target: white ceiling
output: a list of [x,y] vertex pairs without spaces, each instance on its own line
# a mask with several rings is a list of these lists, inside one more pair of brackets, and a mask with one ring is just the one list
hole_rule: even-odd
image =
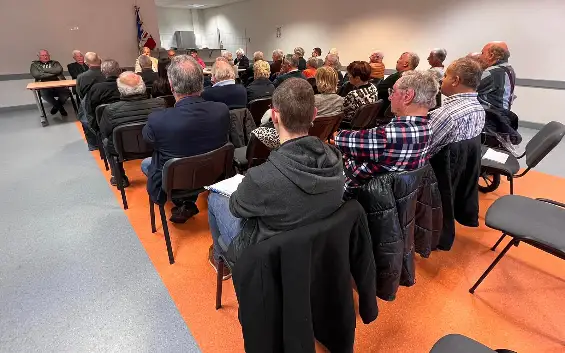
[[236,2],[243,1],[245,0],[155,0],[156,5],[160,7],[184,8],[195,9],[201,9],[220,6]]

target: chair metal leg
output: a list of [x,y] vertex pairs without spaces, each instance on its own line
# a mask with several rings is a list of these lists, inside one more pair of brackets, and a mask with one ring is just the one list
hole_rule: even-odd
[[509,177],[508,178],[510,185],[510,195],[513,195],[514,193],[514,178],[511,176]]
[[77,104],[74,98],[74,96],[71,90],[70,99],[76,116],[77,115],[78,117],[78,109]]
[[156,232],[155,219],[154,204],[151,199],[152,198],[149,198],[150,214],[151,225],[152,233],[154,233]]
[[223,275],[224,265],[225,267],[224,262],[222,258],[220,258],[218,265],[217,279],[216,298],[216,310],[220,309],[222,306],[221,302],[222,298]]
[[105,170],[108,171],[109,169],[108,161],[106,153],[102,139],[100,135],[98,133],[97,135],[98,145],[98,149],[100,153],[100,157],[103,161],[105,166]]
[[117,157],[114,157],[114,169],[117,186],[120,191],[124,210],[128,210],[128,205],[124,187],[123,184],[123,177],[121,171],[122,164],[118,159]]
[[170,265],[174,264],[174,259],[172,247],[168,227],[167,220],[165,212],[164,205],[159,205],[159,209],[165,238],[168,255]]
[[471,294],[475,294],[474,293],[477,288],[481,283],[487,276],[496,265],[514,244],[516,240],[512,239],[508,244],[493,262],[469,291]]
[[506,234],[507,233],[503,233],[502,235],[494,245],[491,249],[491,251],[495,251],[497,247],[502,241],[505,238]]

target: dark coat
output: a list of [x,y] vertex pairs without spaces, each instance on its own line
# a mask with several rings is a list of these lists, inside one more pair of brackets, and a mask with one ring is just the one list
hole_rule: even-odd
[[508,138],[512,144],[516,145],[521,144],[522,138],[518,130],[519,117],[513,112],[508,110],[497,110],[492,108],[488,108],[484,110],[486,114],[484,130],[487,134],[487,140],[486,144],[495,147],[500,143],[492,135],[497,134],[504,138]]
[[293,71],[278,76],[273,83],[275,87],[277,87],[283,82],[287,79],[292,78],[299,78],[306,79],[306,78],[301,71]]
[[270,64],[270,70],[271,76],[280,72],[282,64],[282,60],[278,60],[273,62]]
[[[384,300],[391,301],[395,299],[399,285],[410,286],[415,283],[415,229],[418,224],[421,228],[418,232],[418,251],[428,256],[427,249],[433,249],[437,246],[433,242],[439,231],[431,228],[429,232],[421,231],[428,227],[439,227],[441,223],[441,213],[431,207],[440,203],[438,191],[426,190],[422,191],[421,187],[428,188],[434,188],[433,178],[426,180],[430,175],[430,167],[426,166],[417,170],[411,171],[378,174],[366,184],[357,190],[354,196],[360,203],[366,211],[373,244],[373,253],[376,261],[377,271],[377,296]],[[418,197],[427,196],[431,197],[418,204]]]
[[256,99],[271,97],[273,93],[275,88],[273,84],[269,79],[265,78],[257,78],[247,86],[247,101],[248,103]]
[[475,138],[455,143],[449,144],[431,158],[430,162],[437,178],[442,200],[443,216],[443,227],[438,248],[444,250],[451,250],[455,237],[455,221],[467,227],[478,227],[479,204],[478,193],[478,184],[481,166],[481,135]]
[[159,78],[159,74],[153,71],[152,68],[148,68],[150,69],[142,69],[142,71],[138,73],[142,78],[146,86],[152,86],[153,82]]
[[256,127],[253,117],[250,111],[246,108],[242,108],[240,109],[233,109],[229,111],[230,117],[229,140],[233,144],[235,148],[243,147],[247,145],[250,139],[251,133]]
[[83,73],[79,74],[76,84],[76,88],[80,98],[84,98],[87,94],[94,84],[105,81],[106,79],[102,73],[100,66],[96,67],[92,67],[87,71]]
[[229,109],[235,109],[246,108],[247,104],[247,92],[246,88],[242,85],[238,84],[229,84],[224,86],[219,86],[206,88],[202,93],[202,98],[208,101],[218,102],[223,103],[227,105]]
[[387,77],[387,78],[379,82],[377,86],[378,96],[378,100],[382,99],[384,102],[383,108],[381,108],[381,116],[390,105],[388,89],[393,87],[396,82],[401,76],[402,72],[395,72]]
[[368,324],[376,319],[378,311],[375,295],[375,263],[371,250],[371,242],[363,209],[356,201],[349,201],[327,218],[268,239],[248,249],[234,268],[233,280],[239,304],[239,317],[243,333],[246,353],[315,353],[315,338],[332,352],[339,353],[353,352],[356,318],[351,278],[355,280],[359,297],[359,313],[364,323]]
[[113,142],[113,130],[120,125],[137,122],[146,122],[149,114],[154,111],[164,108],[165,102],[161,98],[147,99],[145,94],[128,97],[122,97],[120,101],[109,105],[105,107],[100,120],[100,131],[103,139],[108,139],[107,147],[110,154],[116,154]]
[[302,57],[301,58],[300,56],[299,61],[298,69],[302,71],[306,69],[307,68],[307,64],[306,60]]
[[76,62],[67,65],[67,67],[68,71],[72,78],[73,79],[77,79],[77,78],[80,74],[89,70],[89,67],[85,64],[80,64]]
[[65,80],[63,73],[63,69],[61,65],[58,61],[51,60],[51,61],[44,63],[37,61],[33,61],[30,67],[30,73],[34,78],[36,82],[43,82],[52,81]]
[[249,68],[250,65],[248,57],[247,58],[244,54],[241,59],[237,58],[233,61],[236,66],[237,64],[239,69],[245,69]]
[[105,81],[94,84],[90,89],[84,100],[84,107],[89,127],[94,131],[98,131],[99,129],[96,119],[95,113],[96,107],[102,104],[108,104],[116,102],[120,100],[120,94],[117,87],[117,77],[113,76],[109,76]]
[[157,203],[162,204],[166,202],[167,196],[162,189],[162,168],[169,159],[194,156],[209,152],[221,147],[228,142],[229,118],[229,110],[225,104],[204,101],[201,97],[193,96],[184,98],[176,103],[175,107],[156,112],[150,114],[146,125],[143,130],[143,136],[145,141],[153,145],[154,151],[148,175],[147,190],[152,200]]

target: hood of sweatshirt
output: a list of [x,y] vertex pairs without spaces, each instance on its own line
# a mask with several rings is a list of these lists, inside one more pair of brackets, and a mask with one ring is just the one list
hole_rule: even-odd
[[287,178],[305,193],[314,195],[328,192],[337,189],[342,190],[344,183],[343,167],[342,156],[338,149],[331,145],[322,142],[318,137],[306,136],[299,138],[287,141],[277,149],[271,152],[269,159],[276,168]]

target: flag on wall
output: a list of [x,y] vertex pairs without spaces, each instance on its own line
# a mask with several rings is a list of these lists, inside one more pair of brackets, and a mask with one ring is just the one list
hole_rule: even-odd
[[137,6],[135,6],[136,19],[137,27],[137,31],[138,45],[140,49],[144,47],[147,47],[152,50],[156,47],[156,43],[155,41],[149,33],[145,31],[143,27],[143,23],[141,20],[139,13],[140,8]]

